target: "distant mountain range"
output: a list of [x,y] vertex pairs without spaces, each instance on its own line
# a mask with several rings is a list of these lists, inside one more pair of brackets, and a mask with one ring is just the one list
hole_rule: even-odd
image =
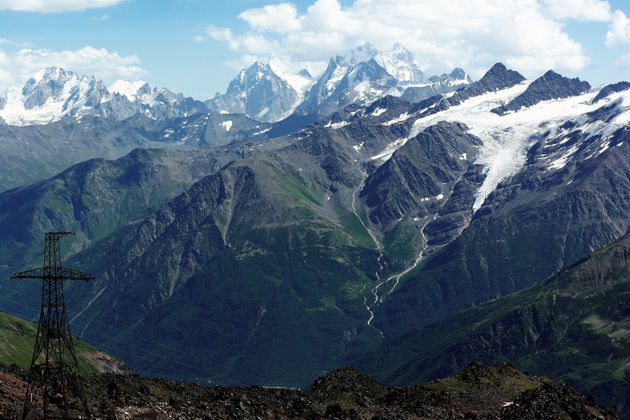
[[0,124],[21,126],[46,124],[66,118],[79,119],[84,116],[95,116],[118,121],[140,114],[155,120],[163,120],[210,112],[245,115],[258,121],[275,122],[289,117],[294,111],[300,115],[310,114],[325,116],[351,103],[366,104],[385,95],[404,95],[407,100],[417,101],[436,94],[449,92],[470,83],[470,78],[459,68],[450,74],[426,79],[410,52],[397,43],[391,51],[380,53],[368,43],[331,60],[325,72],[315,80],[305,69],[293,76],[274,71],[270,65],[257,62],[240,72],[230,84],[226,92],[204,102],[185,97],[166,88],[152,88],[146,82],[118,80],[109,87],[92,76],[82,76],[60,68],[48,68],[37,73],[21,87],[13,87],[0,96]]
[[331,59],[325,71],[317,78],[312,78],[308,72],[303,71],[297,76],[282,78],[268,65],[257,63],[242,72],[231,82],[226,94],[217,96],[206,102],[210,109],[217,111],[242,112],[255,119],[268,122],[278,121],[287,117],[294,112],[298,115],[326,116],[350,104],[366,105],[385,95],[401,96],[407,100],[416,102],[434,95],[453,91],[472,83],[470,78],[462,69],[456,69],[449,75],[435,76],[427,79],[415,61],[413,55],[400,44],[396,44],[390,51],[380,52],[369,44],[364,44],[342,56],[339,55]]
[[22,126],[35,124],[39,125],[57,121],[64,118],[79,118],[85,116],[97,116],[119,121],[141,113],[151,119],[164,119],[172,117],[182,117],[208,111],[203,103],[165,89],[150,88],[147,84],[118,81],[108,89],[101,81],[91,77],[78,75],[70,71],[52,67],[39,72],[27,81],[24,86],[11,88],[0,100],[0,122],[10,125]]

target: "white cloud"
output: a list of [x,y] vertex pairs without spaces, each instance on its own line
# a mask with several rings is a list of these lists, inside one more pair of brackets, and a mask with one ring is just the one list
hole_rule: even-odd
[[620,45],[630,45],[630,20],[622,11],[618,10],[615,12],[606,35],[606,45],[609,47]]
[[[292,3],[284,3],[246,10],[238,16],[249,25],[249,30],[243,33],[233,33],[231,29],[214,26],[207,27],[206,36],[225,43],[231,49],[247,56],[263,56],[270,61],[285,60],[284,67],[296,70],[303,67],[322,70],[329,57],[368,41],[380,49],[388,49],[396,42],[400,42],[413,52],[423,68],[437,67],[443,70],[457,65],[471,70],[485,68],[497,61],[502,61],[518,70],[530,75],[549,68],[579,70],[590,62],[582,47],[565,32],[563,19],[602,20],[609,11],[608,2],[600,0],[502,0],[500,8],[495,0],[356,0],[345,8],[336,0],[317,0],[301,15]],[[565,3],[577,4],[570,13],[561,9]]]
[[31,12],[52,13],[70,11],[79,11],[91,8],[101,8],[115,5],[126,0],[0,0],[0,10],[26,11]]
[[547,11],[554,19],[575,19],[589,21],[609,21],[612,17],[610,4],[605,0],[544,0]]
[[281,33],[285,33],[301,29],[300,21],[297,17],[297,9],[292,3],[280,3],[282,4],[268,5],[258,9],[250,9],[241,13],[238,17],[245,21],[253,28],[259,30],[267,30]]
[[250,32],[236,37],[229,28],[224,28],[213,26],[208,26],[206,29],[206,35],[213,39],[224,42],[234,51],[245,52],[249,54],[270,54],[274,52],[277,47],[277,43],[267,38],[262,34]]
[[99,49],[89,46],[76,50],[64,50],[58,51],[46,49],[22,49],[14,53],[6,53],[0,49],[0,92],[10,86],[21,84],[36,72],[46,67],[57,66],[80,74],[93,75],[99,78],[109,79],[114,78],[136,79],[148,73],[139,66],[141,60],[136,56],[121,56],[115,52],[111,52],[103,48]]

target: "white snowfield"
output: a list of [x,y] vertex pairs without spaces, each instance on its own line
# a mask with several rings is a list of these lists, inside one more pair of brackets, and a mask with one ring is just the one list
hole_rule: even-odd
[[[619,128],[630,124],[630,90],[612,94],[594,104],[590,103],[602,87],[595,88],[581,95],[564,99],[545,101],[524,109],[501,116],[489,111],[507,103],[520,94],[528,87],[531,81],[526,81],[511,88],[489,93],[468,99],[461,104],[435,114],[416,120],[408,138],[388,145],[385,150],[371,159],[385,162],[396,150],[425,129],[441,121],[460,122],[468,125],[470,133],[480,138],[483,144],[476,162],[484,166],[485,179],[476,196],[472,211],[477,211],[502,180],[517,173],[524,165],[528,148],[536,142],[544,132],[550,131],[549,138],[556,137],[562,134],[561,125],[570,120],[576,121],[580,129],[592,136],[608,137]],[[615,102],[620,112],[615,118],[606,123],[587,124],[585,114]],[[571,148],[561,156],[549,155],[549,170],[556,170],[563,167],[577,149]],[[597,153],[603,153],[607,148],[605,144]]]

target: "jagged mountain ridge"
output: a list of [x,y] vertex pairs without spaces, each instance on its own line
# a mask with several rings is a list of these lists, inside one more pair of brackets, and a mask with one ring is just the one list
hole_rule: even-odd
[[391,50],[386,52],[379,52],[369,44],[364,44],[349,52],[344,56],[339,55],[331,59],[325,71],[305,95],[303,100],[294,111],[298,115],[314,115],[326,116],[352,103],[368,104],[385,95],[403,96],[406,101],[418,102],[433,95],[451,92],[469,84],[472,80],[460,69],[456,69],[449,75],[435,76],[426,80],[424,75],[414,60],[413,55],[400,44],[395,44]]
[[573,79],[566,78],[550,70],[543,75],[528,86],[527,90],[507,104],[491,110],[498,114],[504,114],[510,111],[514,111],[537,104],[542,101],[553,99],[561,99],[578,95],[587,91],[592,87],[588,82],[581,81],[577,78]]
[[285,80],[276,74],[268,64],[257,62],[245,70],[241,70],[238,76],[230,82],[228,89],[224,95],[217,95],[213,98],[205,102],[209,109],[218,112],[242,113],[261,121],[270,122],[281,120],[291,112],[299,98],[299,93]]
[[153,119],[162,120],[175,117],[185,117],[210,111],[221,113],[241,113],[262,122],[274,122],[287,118],[294,110],[300,115],[326,116],[347,105],[356,102],[365,105],[386,94],[405,95],[407,100],[419,101],[435,94],[447,93],[470,83],[470,79],[460,68],[447,75],[426,79],[409,50],[396,43],[390,51],[380,52],[370,45],[365,44],[331,60],[329,67],[317,80],[303,70],[295,76],[276,71],[268,64],[257,62],[242,71],[231,81],[225,94],[218,94],[213,98],[203,102],[173,92],[165,88],[152,88],[144,82],[120,80],[108,87],[92,76],[80,76],[70,71],[53,67],[38,72],[21,87],[13,87],[0,96],[0,123],[11,125],[47,124],[65,118],[79,118],[83,116],[95,116],[117,120],[123,120],[139,113]]
[[395,44],[390,51],[380,52],[368,43],[332,58],[327,69],[314,81],[311,75],[303,70],[296,76],[290,76],[277,72],[267,64],[257,62],[247,69],[242,71],[230,84],[226,93],[222,95],[218,94],[206,103],[211,109],[216,111],[243,112],[251,117],[267,121],[278,121],[290,115],[294,110],[300,115],[308,115],[312,114],[326,116],[352,103],[367,104],[386,94],[402,94],[406,86],[420,85],[419,89],[408,94],[408,98],[423,99],[433,94],[444,93],[453,90],[453,86],[468,83],[470,79],[462,71],[454,72],[448,77],[433,78],[426,83],[424,74],[416,63],[412,54],[400,44]]

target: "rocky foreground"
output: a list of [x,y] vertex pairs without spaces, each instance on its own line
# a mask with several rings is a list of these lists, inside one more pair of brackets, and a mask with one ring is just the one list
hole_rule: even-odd
[[[206,387],[194,383],[147,378],[137,375],[98,374],[85,376],[89,405],[95,418],[123,420],[134,419],[411,419],[617,419],[616,410],[599,408],[592,398],[580,395],[564,383],[546,378],[526,375],[509,365],[497,366],[471,364],[455,376],[423,384],[406,387],[388,387],[355,369],[347,368],[339,369],[317,379],[307,391],[254,386],[249,388],[216,386]],[[25,371],[15,366],[2,366],[0,370],[0,417],[10,419],[20,415],[25,384]],[[76,409],[79,401],[73,402]],[[36,412],[34,418],[42,414]]]

